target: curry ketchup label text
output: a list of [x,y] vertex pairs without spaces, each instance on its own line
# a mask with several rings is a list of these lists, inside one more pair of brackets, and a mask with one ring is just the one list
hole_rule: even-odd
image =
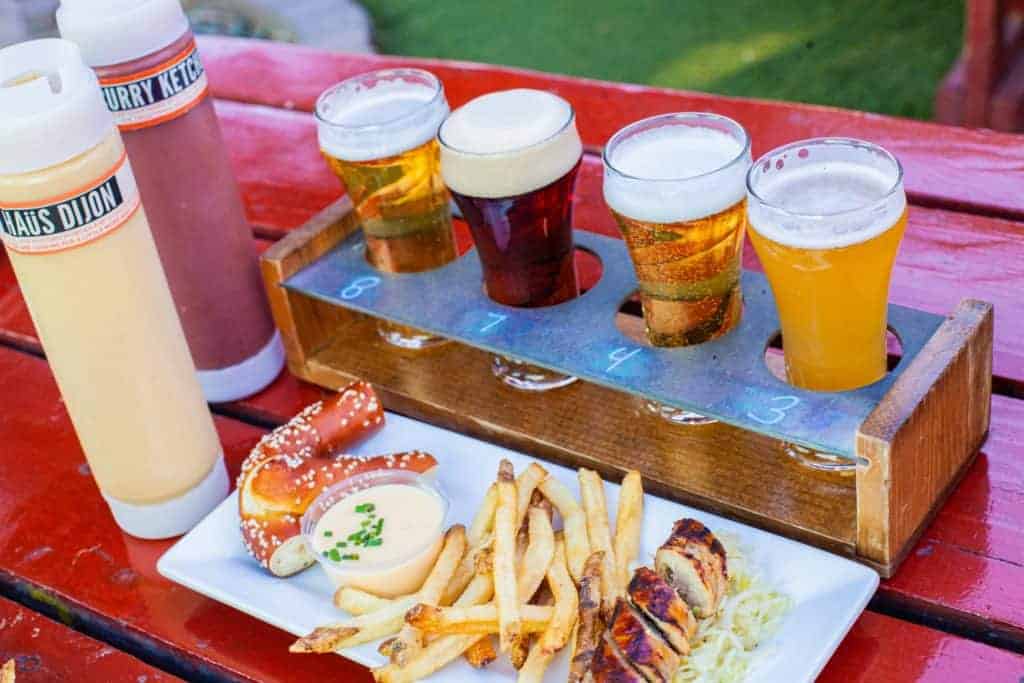
[[188,112],[200,102],[207,92],[207,78],[193,39],[183,50],[160,64],[132,74],[103,77],[99,79],[107,106],[112,113],[119,128],[124,131],[150,127],[178,117]]
[[0,237],[8,248],[19,253],[32,254],[52,253],[78,247],[93,241],[115,230],[126,222],[140,207],[140,195],[126,155],[122,155],[116,165],[91,183],[63,195],[21,204],[0,203]]

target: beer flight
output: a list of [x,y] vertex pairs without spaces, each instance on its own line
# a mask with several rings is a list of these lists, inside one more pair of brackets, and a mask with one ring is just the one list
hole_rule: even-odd
[[[742,317],[741,263],[747,229],[771,285],[781,322],[787,379],[792,385],[816,391],[846,391],[872,384],[886,376],[887,299],[890,275],[907,220],[901,167],[894,155],[869,142],[846,138],[810,139],[783,146],[752,162],[750,134],[736,121],[713,113],[686,112],[658,115],[632,123],[614,134],[603,148],[604,198],[620,229],[636,271],[647,341],[658,347],[683,347],[719,338],[734,329]],[[395,68],[356,76],[323,92],[316,105],[319,141],[327,162],[346,186],[366,236],[368,262],[382,272],[415,273],[443,266],[456,258],[448,198],[453,197],[468,225],[483,272],[483,288],[493,301],[511,307],[554,306],[580,295],[574,262],[572,198],[583,152],[572,105],[552,92],[518,89],[482,94],[449,114],[441,81],[427,71]],[[576,378],[503,357],[494,357],[494,373],[502,382],[522,390],[545,391],[565,386]],[[428,334],[382,322],[380,331],[387,341],[409,349],[444,341]],[[681,409],[652,403],[650,410],[677,424],[703,424],[714,420]],[[786,451],[813,466],[839,470],[850,466],[794,446]]]

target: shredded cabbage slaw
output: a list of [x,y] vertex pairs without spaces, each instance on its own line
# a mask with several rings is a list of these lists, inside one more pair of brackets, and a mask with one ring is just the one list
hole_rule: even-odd
[[718,535],[726,549],[730,579],[728,593],[717,615],[700,621],[691,652],[675,675],[673,683],[738,683],[744,680],[757,647],[775,632],[790,607],[789,598],[773,589],[751,566],[737,539]]

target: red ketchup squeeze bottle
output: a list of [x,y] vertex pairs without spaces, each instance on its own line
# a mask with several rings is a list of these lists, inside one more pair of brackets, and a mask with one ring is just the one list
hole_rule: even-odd
[[97,72],[106,103],[120,130],[134,170],[159,253],[205,397],[211,402],[232,401],[259,391],[274,379],[284,364],[283,348],[269,313],[258,266],[254,242],[244,212],[208,90],[207,81],[186,16],[177,0],[62,0],[56,16],[62,36],[77,43],[86,62]]

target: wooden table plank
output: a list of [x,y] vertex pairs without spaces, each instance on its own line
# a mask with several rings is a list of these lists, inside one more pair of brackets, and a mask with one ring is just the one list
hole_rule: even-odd
[[1019,655],[875,613],[866,612],[856,623],[818,679],[818,683],[874,683],[883,682],[948,683],[961,680],[973,683],[1018,683],[1024,668],[1024,657]]
[[[9,349],[0,349],[0,438],[6,444],[0,468],[0,584],[50,606],[72,621],[89,621],[93,628],[105,626],[130,646],[175,657],[194,672],[225,674],[253,681],[336,680],[357,683],[369,683],[367,671],[338,657],[293,656],[285,652],[290,636],[161,578],[155,571],[155,561],[171,543],[133,540],[117,530],[85,467],[71,427],[44,361]],[[944,680],[969,668],[1001,675],[1021,668],[1021,657],[954,636],[871,613],[864,613],[822,677],[822,681],[889,681]],[[218,425],[232,471],[261,432],[256,428],[221,418]],[[308,388],[293,386],[278,388],[309,399]],[[55,509],[53,500],[74,500],[74,506]],[[34,388],[29,395],[15,390],[26,385]],[[5,647],[0,626],[0,652]]]
[[[117,528],[90,475],[45,360],[0,347],[0,440],[4,445],[0,462],[0,587],[37,603],[76,623],[80,622],[139,651],[176,657],[190,671],[186,678],[215,675],[262,681],[329,680],[368,680],[362,669],[340,657],[304,657],[287,655],[290,635],[164,579],[155,572],[156,560],[173,542],[144,541],[128,537]],[[262,429],[224,418],[216,420],[231,473],[236,474],[242,459],[262,434]]]
[[77,632],[60,623],[47,618],[17,603],[0,597],[0,665],[10,659],[15,659],[17,683],[52,683],[56,681],[103,681],[109,683],[171,683],[180,679],[153,667],[109,645]]
[[971,130],[828,107],[728,97],[599,81],[465,62],[337,53],[314,48],[236,39],[205,37],[199,42],[213,93],[220,98],[311,111],[319,92],[345,77],[378,68],[410,65],[430,69],[444,81],[449,101],[454,107],[484,92],[513,87],[532,87],[553,90],[574,104],[583,141],[593,148],[601,146],[618,128],[637,119],[670,111],[713,111],[738,119],[752,135],[755,156],[785,142],[807,137],[852,135],[867,138],[884,146],[900,157],[905,167],[908,190],[918,203],[1024,219],[1024,195],[1019,178],[1024,166],[1024,145],[1020,136],[983,130]]

